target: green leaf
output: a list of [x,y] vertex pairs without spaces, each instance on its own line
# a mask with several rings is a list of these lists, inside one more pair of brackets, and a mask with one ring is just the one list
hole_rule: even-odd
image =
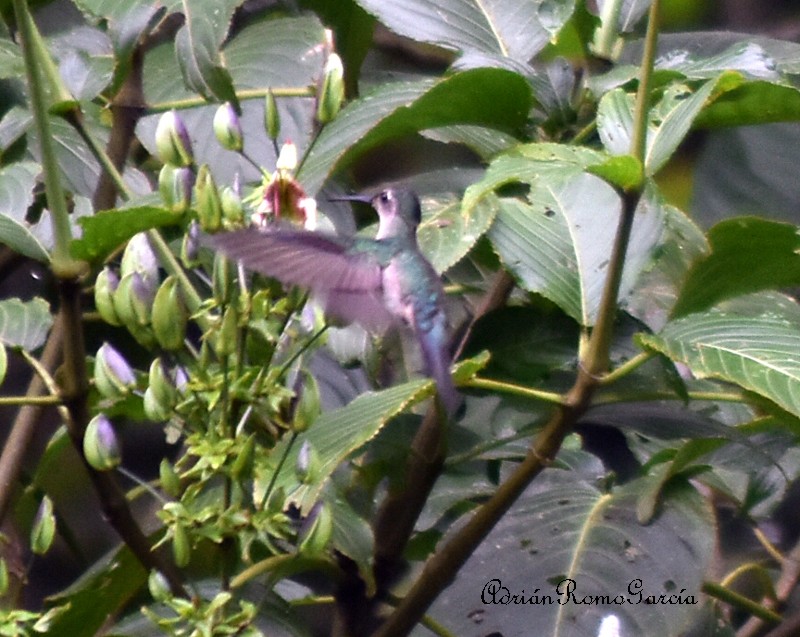
[[725,93],[713,101],[697,118],[695,125],[699,128],[713,128],[751,125],[778,122],[795,122],[800,120],[800,92],[797,88],[764,81],[752,81],[744,84]]
[[[75,4],[84,13],[97,18],[106,19],[113,22],[118,22],[130,15],[135,10],[149,9],[153,4],[152,0],[131,0],[121,3],[116,0],[76,0]],[[158,4],[167,8],[168,12],[173,12],[181,9],[181,0],[160,0]]]
[[644,173],[642,165],[636,158],[629,155],[621,155],[608,158],[601,163],[588,166],[586,171],[600,177],[611,184],[625,191],[637,188],[641,185],[644,177]]
[[[299,452],[306,440],[318,455],[319,462],[313,483],[299,485],[290,495],[290,499],[298,504],[304,513],[308,512],[316,501],[328,478],[343,461],[375,436],[388,421],[408,406],[429,395],[432,385],[428,379],[420,379],[380,391],[363,394],[344,407],[330,412],[325,412],[298,441],[292,448],[277,477],[276,487],[284,487],[288,491],[297,485],[295,469]],[[273,450],[271,458],[282,458],[289,443],[289,437],[285,437]],[[265,476],[267,483],[272,476]]]
[[207,99],[214,98],[222,102],[238,103],[231,77],[227,69],[222,66],[219,49],[227,33],[235,9],[242,0],[190,0],[182,0],[182,6],[186,21],[175,37],[175,51],[186,84]]
[[45,300],[38,298],[28,301],[13,298],[11,299],[0,300],[0,340],[8,346],[21,348],[28,351],[35,350],[45,342],[53,321],[49,306]]
[[673,309],[674,317],[706,309],[722,299],[763,290],[800,285],[800,239],[797,226],[754,217],[739,217],[718,223],[707,234],[712,252],[692,267]]
[[[677,484],[670,489],[661,512],[647,527],[636,520],[636,503],[644,485],[639,480],[606,494],[578,471],[551,469],[541,475],[488,535],[461,570],[469,577],[460,577],[437,599],[428,614],[454,634],[474,634],[474,617],[480,617],[482,634],[514,634],[522,626],[536,626],[535,635],[597,635],[602,618],[612,612],[621,623],[621,634],[669,637],[682,633],[702,604],[649,604],[644,601],[648,595],[679,595],[700,601],[703,578],[714,551],[715,525],[713,514],[705,500],[687,484]],[[559,604],[559,583],[563,594],[566,580],[572,580],[573,596]],[[588,602],[596,596],[625,599],[617,603]],[[502,587],[519,596],[516,604],[509,596],[504,604]],[[586,454],[561,452],[558,459],[580,458]],[[642,584],[641,602],[636,591],[637,580]],[[594,467],[596,478],[603,468]]]
[[[597,315],[620,213],[620,197],[608,184],[597,177],[586,173],[574,174],[574,167],[561,165],[562,174],[534,181],[525,202],[516,199],[502,198],[500,211],[488,235],[503,263],[518,278],[524,289],[541,294],[555,303],[582,325],[592,325]],[[659,209],[636,215],[624,271],[620,299],[626,298],[642,268],[651,258],[652,251],[660,238],[662,220]],[[547,171],[559,168],[551,165]]]
[[330,507],[333,517],[332,543],[336,550],[354,561],[358,566],[362,578],[367,585],[369,594],[374,594],[374,577],[372,567],[374,537],[369,523],[357,513],[341,493],[337,492],[325,500]]
[[[695,118],[701,111],[721,80],[718,78],[707,82],[692,93],[687,86],[675,85],[667,90],[661,100],[651,109],[648,127],[645,169],[646,175],[653,175],[667,162],[689,131]],[[603,96],[598,107],[598,133],[605,147],[613,155],[623,155],[631,153],[635,96],[618,87]]]
[[640,343],[687,365],[695,376],[702,378],[716,378],[733,383],[772,401],[795,416],[800,415],[800,361],[797,356],[800,346],[800,305],[776,293],[758,293],[753,295],[728,301],[713,309],[688,315],[667,324],[659,335],[639,335]]
[[83,230],[83,238],[71,241],[71,252],[74,257],[93,261],[102,259],[120,245],[139,232],[179,222],[183,217],[165,209],[153,206],[141,206],[132,208],[101,211],[93,216],[80,218],[79,222]]
[[[497,199],[487,197],[466,216],[462,215],[460,201],[453,199],[439,204],[432,215],[425,215],[418,231],[418,238],[421,249],[430,260],[437,272],[444,272],[456,263],[469,252],[476,242],[490,227],[499,209]],[[422,204],[424,209],[428,209],[428,202],[424,197]]]
[[46,634],[53,637],[93,637],[109,619],[122,611],[145,583],[148,573],[128,549],[123,547],[114,551],[102,558],[83,574],[73,585],[51,598],[51,602],[65,605],[67,609],[56,617]]
[[510,132],[518,131],[526,120],[531,101],[530,86],[521,76],[501,69],[474,69],[449,76],[437,81],[405,82],[385,85],[347,106],[332,123],[325,127],[299,170],[298,179],[309,193],[316,193],[330,174],[342,168],[362,153],[394,138],[422,130],[455,124],[475,124]]
[[22,255],[46,263],[50,260],[48,251],[34,231],[34,227],[26,221],[26,214],[33,200],[33,192],[40,169],[39,165],[32,162],[19,162],[0,169],[0,242]]
[[534,0],[508,3],[503,0],[406,0],[402,2],[387,2],[380,0],[357,0],[361,6],[393,31],[412,39],[464,52],[477,51],[503,55],[527,62],[548,43],[570,17],[575,3],[571,0]]

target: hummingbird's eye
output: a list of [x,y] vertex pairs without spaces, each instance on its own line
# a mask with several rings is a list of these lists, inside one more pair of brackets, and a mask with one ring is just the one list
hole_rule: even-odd
[[381,202],[386,203],[387,203],[393,199],[392,192],[389,190],[385,190],[380,193],[380,198]]

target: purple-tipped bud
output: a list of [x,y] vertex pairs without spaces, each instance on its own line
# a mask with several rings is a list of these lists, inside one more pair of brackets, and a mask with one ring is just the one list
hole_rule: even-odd
[[190,268],[197,265],[200,245],[200,226],[196,220],[193,219],[184,235],[181,246],[181,261],[186,268]]
[[102,319],[107,323],[117,326],[122,324],[120,319],[116,312],[113,302],[113,295],[119,284],[119,277],[114,271],[106,266],[98,275],[95,282],[94,293],[95,306]]
[[151,246],[146,233],[138,233],[129,240],[124,251],[120,267],[120,275],[123,277],[132,272],[138,272],[144,277],[154,279],[158,279],[158,260]]
[[157,151],[160,159],[165,163],[175,166],[189,166],[193,160],[191,142],[189,135],[184,123],[174,110],[170,110],[162,115],[157,125],[155,137]]
[[108,343],[104,343],[99,349],[96,356],[94,368],[94,376],[95,386],[102,396],[109,398],[116,398],[128,393],[137,384],[133,370],[121,354]]
[[220,189],[220,194],[221,202],[224,218],[227,224],[234,227],[239,226],[244,222],[244,210],[241,197],[232,187],[225,186]]
[[192,189],[194,184],[194,171],[189,167],[175,167],[165,163],[159,174],[159,191],[166,207],[171,211],[177,213],[182,213],[188,210],[191,204]]
[[225,102],[216,111],[213,121],[213,130],[220,144],[226,149],[238,152],[242,150],[243,146],[243,138],[241,124],[238,116],[233,106],[230,102]]
[[119,465],[121,461],[121,455],[119,442],[111,422],[105,415],[99,414],[92,419],[87,426],[83,441],[83,448],[84,456],[89,464],[98,471],[106,471]]
[[299,552],[304,555],[311,556],[318,555],[323,552],[329,542],[332,535],[333,527],[333,516],[328,506],[323,502],[317,502],[314,506],[300,529],[300,537]]

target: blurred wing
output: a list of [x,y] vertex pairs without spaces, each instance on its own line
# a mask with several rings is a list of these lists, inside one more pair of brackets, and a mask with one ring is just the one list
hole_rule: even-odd
[[241,262],[246,268],[277,279],[285,284],[301,286],[312,290],[329,313],[348,322],[358,322],[368,329],[380,330],[393,320],[383,303],[381,264],[366,251],[351,251],[353,240],[306,231],[282,229],[276,230],[260,230],[254,227],[242,230],[217,234],[210,238],[210,244],[230,258]]

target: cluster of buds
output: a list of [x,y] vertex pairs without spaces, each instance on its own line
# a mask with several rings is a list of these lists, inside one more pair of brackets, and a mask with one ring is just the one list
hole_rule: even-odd
[[128,243],[122,257],[119,276],[107,266],[100,272],[95,282],[94,294],[96,307],[101,317],[108,323],[114,325],[124,325],[139,342],[148,347],[158,344],[162,348],[169,351],[180,349],[183,345],[189,316],[178,281],[172,276],[159,283],[158,262],[151,248],[146,234],[140,233],[132,238]]

